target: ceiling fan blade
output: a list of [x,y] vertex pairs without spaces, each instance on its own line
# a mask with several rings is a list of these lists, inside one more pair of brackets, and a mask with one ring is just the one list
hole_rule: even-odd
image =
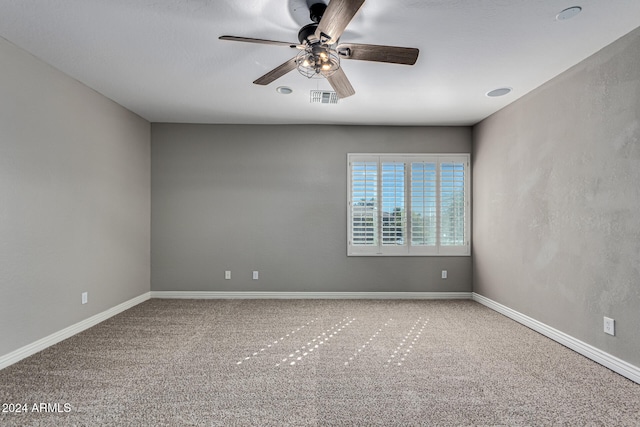
[[267,85],[291,71],[297,68],[296,56],[289,60],[257,79],[252,83],[259,85]]
[[305,47],[296,43],[290,43],[286,42],[252,38],[233,36],[224,35],[219,37],[220,40],[237,41],[243,42],[264,44],[273,45],[284,46],[292,48],[304,49]]
[[328,5],[316,29],[315,36],[322,41],[330,38],[330,44],[336,43],[349,23],[363,4],[365,0],[331,0]]
[[330,84],[337,94],[339,99],[345,98],[355,94],[355,91],[348,79],[342,68],[338,68],[334,73],[326,77]]
[[419,49],[413,48],[365,44],[348,43],[338,45],[336,49],[341,59],[349,59],[389,63],[409,65],[414,65],[417,60],[419,53]]

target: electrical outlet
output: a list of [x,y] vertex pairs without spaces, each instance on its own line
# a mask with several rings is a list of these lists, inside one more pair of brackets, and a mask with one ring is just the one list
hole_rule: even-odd
[[610,335],[615,336],[615,320],[611,318],[605,317],[604,318],[604,331],[605,333]]
[[231,278],[231,271],[227,271],[229,270],[225,271],[225,280],[230,280]]
[[257,271],[253,271],[253,280],[258,280],[259,276],[259,272]]
[[88,302],[88,292],[83,292],[81,298],[82,304],[87,304]]
[[442,270],[442,274],[441,275],[442,279],[447,279],[447,270]]

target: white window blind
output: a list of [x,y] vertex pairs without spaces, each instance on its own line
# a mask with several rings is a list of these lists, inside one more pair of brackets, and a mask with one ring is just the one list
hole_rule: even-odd
[[417,246],[435,246],[437,242],[437,235],[438,231],[437,222],[437,162],[418,161],[411,164],[411,244]]
[[411,154],[348,154],[348,255],[469,255],[469,155]]
[[440,164],[440,231],[441,245],[446,246],[460,246],[465,244],[465,215],[465,172],[464,163],[460,162],[446,162]]
[[405,164],[402,162],[381,162],[380,166],[382,171],[381,180],[381,244],[384,246],[405,246],[406,227],[405,196]]
[[351,211],[350,215],[352,220],[351,238],[355,246],[378,246],[377,217],[378,185],[378,169],[377,162],[367,161],[353,161],[351,171]]

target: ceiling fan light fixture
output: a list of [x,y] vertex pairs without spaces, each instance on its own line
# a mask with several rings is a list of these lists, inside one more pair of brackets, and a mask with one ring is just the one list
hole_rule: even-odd
[[319,45],[313,45],[308,47],[304,50],[298,53],[296,60],[297,70],[303,75],[308,78],[325,78],[330,76],[340,68],[340,59],[336,51],[327,46]]

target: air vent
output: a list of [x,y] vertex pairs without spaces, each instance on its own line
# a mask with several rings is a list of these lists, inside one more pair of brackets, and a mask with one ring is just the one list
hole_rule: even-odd
[[328,91],[312,90],[310,93],[310,103],[332,104],[336,104],[338,102],[338,98],[337,93],[332,91]]

